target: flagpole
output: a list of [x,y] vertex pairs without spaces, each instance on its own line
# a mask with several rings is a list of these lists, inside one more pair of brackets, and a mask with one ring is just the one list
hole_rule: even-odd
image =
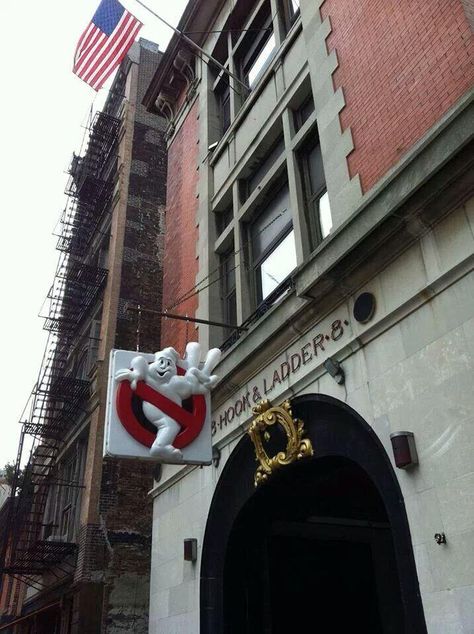
[[176,28],[152,10],[140,0],[134,0],[155,17],[172,30],[182,39],[188,44],[203,55],[220,69],[231,77],[248,92],[249,88],[241,79],[208,53],[181,31]]

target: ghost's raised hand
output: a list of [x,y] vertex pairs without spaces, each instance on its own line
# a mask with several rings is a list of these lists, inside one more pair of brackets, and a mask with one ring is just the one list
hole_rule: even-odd
[[145,380],[148,372],[148,364],[144,357],[138,356],[133,358],[131,364],[131,370],[125,369],[117,371],[115,375],[115,380],[119,382],[127,380],[131,383],[132,390],[135,390],[137,386],[137,382],[141,380]]
[[186,375],[187,379],[192,385],[194,393],[204,393],[214,387],[218,380],[218,376],[210,374],[219,361],[221,356],[221,351],[218,349],[211,349],[206,356],[206,360],[201,370],[196,367],[191,367],[187,370]]
[[212,377],[210,376],[212,372],[219,362],[222,354],[220,348],[214,348],[209,350],[206,356],[205,362],[202,371],[205,374],[210,378],[215,378],[214,385],[217,380],[217,377]]
[[[200,370],[197,368],[191,368],[187,371],[186,375],[193,383],[198,389],[200,385],[201,386],[206,389],[210,389],[212,387],[217,383],[218,379],[217,375],[209,375],[202,370]],[[199,391],[202,392],[202,390]]]

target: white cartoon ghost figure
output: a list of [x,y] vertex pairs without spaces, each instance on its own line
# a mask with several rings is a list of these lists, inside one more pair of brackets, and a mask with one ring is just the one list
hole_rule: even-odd
[[[150,365],[143,356],[137,356],[132,359],[131,369],[119,370],[114,377],[116,381],[130,381],[132,390],[136,389],[138,381],[143,381],[152,388],[180,406],[183,400],[197,394],[206,394],[216,383],[219,378],[211,373],[221,358],[221,350],[216,348],[209,350],[202,368],[199,370],[201,351],[199,343],[191,342],[186,345],[186,354],[180,365],[184,365],[186,369],[185,375],[177,375],[177,363],[180,358],[175,348],[169,347],[155,353],[155,360]],[[182,462],[183,458],[182,452],[172,445],[181,428],[178,422],[150,403],[143,401],[143,411],[146,417],[157,429],[156,438],[150,450],[150,454],[162,462],[175,463]]]

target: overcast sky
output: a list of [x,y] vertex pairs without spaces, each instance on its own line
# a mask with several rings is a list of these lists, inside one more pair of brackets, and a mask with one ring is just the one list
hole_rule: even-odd
[[[2,95],[0,103],[0,191],[1,208],[0,253],[2,361],[0,365],[1,416],[0,421],[0,468],[8,461],[15,461],[20,432],[19,419],[37,377],[47,337],[38,314],[52,282],[59,253],[55,248],[57,239],[52,234],[66,201],[64,190],[67,179],[66,171],[73,152],[79,150],[91,106],[101,107],[113,76],[98,94],[71,73],[73,56],[78,38],[94,14],[100,0],[0,0],[0,22],[3,26],[0,41],[0,58],[2,62]],[[172,33],[133,0],[122,0],[122,4],[144,23],[140,36],[157,42],[164,51]],[[186,4],[186,0],[148,0],[148,6],[176,26]]]

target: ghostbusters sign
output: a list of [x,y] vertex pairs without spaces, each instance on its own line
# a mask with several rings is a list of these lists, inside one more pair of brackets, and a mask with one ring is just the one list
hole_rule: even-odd
[[211,349],[202,363],[200,345],[195,342],[189,342],[183,359],[171,346],[153,354],[138,354],[130,351],[112,350],[110,360],[104,455],[109,456],[152,459],[158,462],[174,464],[210,464],[212,459],[210,408],[210,391],[219,378],[211,373],[221,358],[220,349]]

